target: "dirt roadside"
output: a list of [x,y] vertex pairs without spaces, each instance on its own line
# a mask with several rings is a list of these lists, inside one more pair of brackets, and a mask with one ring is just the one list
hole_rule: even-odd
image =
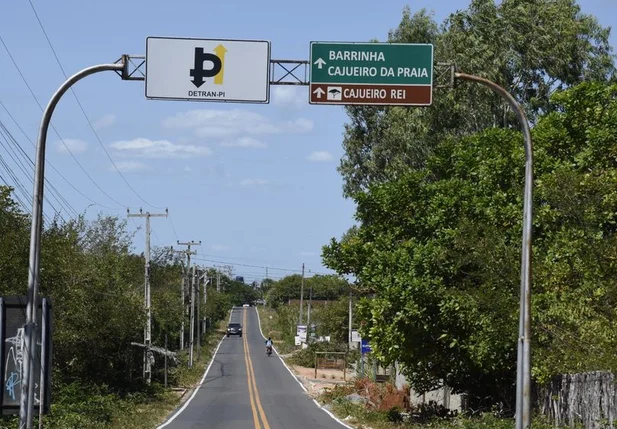
[[317,378],[315,378],[315,369],[298,366],[286,362],[287,365],[298,379],[305,387],[312,398],[316,398],[325,392],[326,388],[332,388],[337,385],[345,384],[348,382],[353,381],[354,374],[346,373],[344,375],[342,370],[328,369],[319,369],[317,372]]

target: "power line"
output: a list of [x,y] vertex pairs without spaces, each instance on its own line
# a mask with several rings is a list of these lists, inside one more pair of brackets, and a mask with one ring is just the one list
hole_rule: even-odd
[[[14,178],[9,166],[5,163],[4,159],[0,155],[0,167],[3,167],[6,172],[12,179],[15,184],[15,191],[13,194],[13,196],[17,201],[24,211],[26,213],[31,213],[31,211],[18,194],[17,191],[21,192],[23,196],[23,188],[18,184],[16,179]],[[1,180],[8,185],[10,182],[1,175],[0,176]]]
[[[95,201],[91,198],[82,192],[77,188],[59,171],[56,168],[48,159],[46,162],[62,179],[78,193],[92,203],[101,207],[113,210],[113,208],[106,206]],[[17,127],[34,148],[36,148],[35,144],[20,125],[10,112],[4,103],[0,99],[0,104]],[[53,187],[47,178],[45,178],[46,182],[53,188]],[[63,200],[68,204],[68,201],[60,194]]]
[[[6,151],[9,156],[13,162],[26,178],[29,182],[30,180],[33,184],[33,178],[29,172],[27,168],[14,150],[9,144],[8,136],[5,135],[5,132],[2,128],[3,124],[0,123],[0,136],[4,137],[5,143],[0,138],[0,144]],[[59,211],[51,202],[48,198],[44,198],[51,207],[55,213],[59,213]],[[17,175],[13,173],[13,177],[17,180]],[[21,183],[20,181],[20,186],[24,186]],[[30,199],[30,195],[28,192],[28,196]],[[8,169],[8,163],[7,166]]]
[[173,232],[175,237],[178,242],[179,240],[179,238],[174,225],[171,219],[171,217],[168,217],[168,219],[172,227]]
[[[29,168],[23,165],[21,161],[19,161],[22,171],[29,179],[33,184],[34,178],[33,174],[34,172],[35,163],[17,141],[5,124],[0,119],[0,134],[4,134],[7,141],[17,148],[22,158],[26,159],[29,163]],[[49,194],[55,198],[61,208],[63,208],[70,217],[76,217],[79,215],[76,211],[47,179],[45,179],[46,185],[49,191]],[[11,150],[19,160],[19,155],[14,149]],[[56,211],[46,195],[45,198],[55,211]]]
[[[83,107],[73,88],[70,88],[70,90],[95,137],[97,141],[103,150],[115,169],[128,187],[143,203],[151,207],[159,209],[164,209],[164,207],[156,207],[149,203],[133,188],[119,169],[107,151],[93,125]],[[39,25],[58,64],[66,80],[69,78],[63,67],[47,33],[31,0],[28,0]]]
[[[0,153],[0,166],[2,166],[12,180],[15,185],[15,190],[20,192],[26,201],[32,201],[32,196],[29,191],[27,191],[23,184],[12,169]],[[23,201],[19,196],[17,192],[13,193],[15,198],[22,207],[25,213],[32,213],[30,206]],[[48,223],[50,223],[50,219],[47,215],[43,214],[44,220]],[[9,183],[6,179],[2,178],[3,181],[8,184]]]
[[[82,171],[97,188],[105,195],[119,206],[125,207],[126,205],[120,203],[105,191],[101,187],[90,175],[83,166],[77,159],[73,153],[59,134],[53,124],[49,124],[58,138]],[[11,60],[28,89],[42,112],[44,111],[44,109],[28,83],[26,79],[7,46],[4,41],[0,35],[0,41],[5,49]]]
[[[301,273],[302,270],[293,269],[279,268],[268,266],[262,266],[232,262],[226,261],[206,259],[204,258],[195,257],[195,259],[201,261],[217,263],[247,267],[258,268],[273,270],[283,271],[288,272],[294,272]],[[327,273],[323,273],[312,271],[315,274],[329,275]]]

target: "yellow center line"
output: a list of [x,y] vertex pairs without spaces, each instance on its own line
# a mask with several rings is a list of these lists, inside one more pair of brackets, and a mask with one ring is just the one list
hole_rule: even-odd
[[245,360],[247,374],[249,393],[250,402],[254,423],[255,429],[261,429],[254,400],[249,367],[248,359],[246,358],[248,354],[248,345],[245,334],[246,330],[246,313],[244,313],[243,320],[243,325],[244,331],[242,336],[243,340]]
[[255,425],[255,429],[261,429],[259,425],[255,409],[254,402],[256,402],[264,429],[270,429],[270,427],[261,403],[255,378],[248,342],[245,335],[247,323],[247,310],[243,310],[244,312],[243,320],[244,330],[243,334],[245,353],[245,361],[247,368],[247,374],[249,382],[249,395],[251,399],[251,405],[253,412],[254,421]]

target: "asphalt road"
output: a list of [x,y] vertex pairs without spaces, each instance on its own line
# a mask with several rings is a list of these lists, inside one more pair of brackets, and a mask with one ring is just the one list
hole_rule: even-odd
[[316,405],[286,368],[274,352],[269,358],[265,353],[265,339],[261,336],[256,308],[234,308],[231,317],[231,322],[240,322],[243,326],[243,337],[233,336],[225,338],[215,356],[206,378],[196,394],[181,412],[175,414],[160,428],[171,429],[208,428],[215,429],[340,429],[345,428]]

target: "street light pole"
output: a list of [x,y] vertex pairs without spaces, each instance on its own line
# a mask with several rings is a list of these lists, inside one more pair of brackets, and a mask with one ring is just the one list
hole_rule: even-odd
[[52,115],[59,101],[69,88],[78,81],[92,74],[105,71],[124,71],[127,66],[126,59],[124,56],[122,63],[97,65],[79,71],[63,83],[49,101],[42,118],[37,139],[31,230],[29,254],[28,288],[26,314],[26,322],[24,326],[24,344],[26,352],[24,354],[20,401],[19,422],[20,429],[33,429],[34,385],[33,381],[36,344],[36,335],[37,305],[39,289],[40,273],[40,253],[41,245],[44,185],[45,152],[47,139],[47,134]]
[[521,106],[508,91],[491,81],[480,77],[463,73],[454,72],[455,78],[479,83],[488,87],[507,101],[516,114],[523,132],[526,158],[525,167],[524,202],[521,266],[520,301],[519,330],[517,363],[516,404],[516,429],[528,429],[531,424],[531,354],[530,348],[531,332],[531,297],[532,215],[533,181],[533,148],[531,135],[527,118]]

